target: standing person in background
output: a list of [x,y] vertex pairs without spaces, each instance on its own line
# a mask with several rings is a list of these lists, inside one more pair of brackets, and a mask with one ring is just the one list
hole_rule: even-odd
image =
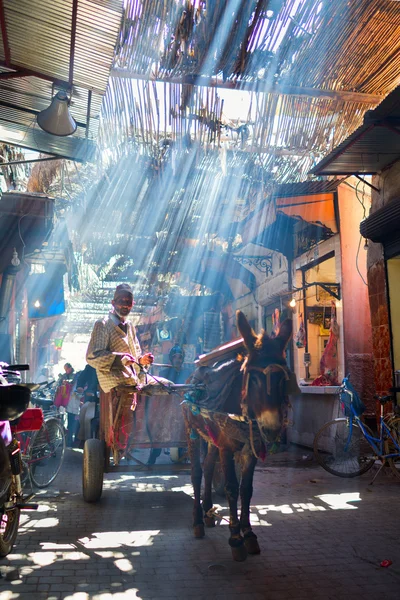
[[134,325],[126,319],[134,306],[133,293],[131,287],[127,284],[120,284],[116,288],[112,302],[112,311],[103,319],[95,323],[89,344],[86,357],[88,364],[96,369],[101,390],[100,399],[100,406],[101,418],[104,422],[106,440],[112,449],[115,464],[118,464],[128,445],[133,426],[133,416],[131,411],[136,408],[136,386],[141,382],[145,383],[145,369],[155,360],[151,353],[142,354]]
[[74,377],[68,403],[65,408],[67,415],[67,447],[71,448],[74,447],[79,427],[79,416],[81,404],[81,396],[77,389],[80,372],[77,372]]
[[58,385],[65,381],[66,382],[70,383],[73,381],[75,374],[74,368],[72,367],[71,363],[68,362],[64,364],[64,373],[60,373],[58,377]]
[[169,350],[169,356],[170,366],[165,368],[160,371],[160,377],[166,378],[174,383],[179,384],[184,384],[190,376],[192,371],[189,369],[183,367],[184,362],[185,354],[181,346],[176,344]]
[[92,428],[92,420],[95,418],[96,408],[98,404],[98,388],[99,384],[95,368],[87,364],[84,369],[79,375],[77,379],[77,391],[83,398],[83,404],[81,407],[79,421],[79,432],[77,436],[81,443],[82,446],[85,440],[91,438],[93,433]]
[[39,374],[35,379],[36,379],[36,383],[47,383],[49,380],[49,369],[45,367],[42,367]]
[[60,409],[60,413],[63,415],[64,427],[65,425],[65,412],[68,412],[67,423],[68,435],[67,444],[71,447],[74,433],[76,432],[75,415],[73,412],[69,413],[66,409],[72,399],[71,410],[75,410],[76,400],[72,398],[76,380],[76,374],[73,367],[70,363],[65,363],[64,368],[64,373],[59,375],[57,383],[57,386],[54,398],[54,405]]

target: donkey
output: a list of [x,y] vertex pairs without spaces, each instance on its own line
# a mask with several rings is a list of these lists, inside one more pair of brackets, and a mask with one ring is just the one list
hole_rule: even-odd
[[[243,339],[247,354],[235,380],[227,400],[215,411],[203,410],[193,402],[185,402],[183,406],[191,465],[191,478],[194,491],[193,529],[196,539],[205,536],[204,522],[209,527],[215,526],[215,518],[212,511],[212,478],[218,453],[225,480],[225,490],[230,512],[230,543],[233,560],[244,561],[248,554],[259,554],[260,550],[256,535],[252,530],[250,522],[250,503],[253,491],[252,484],[257,458],[266,454],[267,446],[277,440],[284,426],[287,406],[286,382],[290,377],[283,354],[292,332],[292,320],[283,321],[278,336],[273,338],[262,332],[257,336],[240,310],[236,313],[238,329]],[[203,465],[205,480],[204,498],[202,507],[200,495],[202,472],[200,457],[200,435],[208,444],[208,452]],[[235,474],[234,452],[240,452],[241,480],[240,486],[241,512],[238,519],[238,507],[239,485]]]

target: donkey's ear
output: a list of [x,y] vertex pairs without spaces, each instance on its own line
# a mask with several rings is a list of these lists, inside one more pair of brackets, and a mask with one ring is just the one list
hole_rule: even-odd
[[285,319],[280,326],[279,333],[276,338],[276,339],[280,341],[283,350],[285,348],[292,334],[293,324],[292,320],[290,319]]
[[249,349],[253,348],[257,337],[255,333],[248,322],[244,314],[239,310],[236,311],[236,316],[238,329],[240,333],[244,340],[245,346]]

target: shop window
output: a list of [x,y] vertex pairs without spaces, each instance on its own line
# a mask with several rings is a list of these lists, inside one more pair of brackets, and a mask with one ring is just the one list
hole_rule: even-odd
[[[304,302],[299,304],[299,311],[305,311],[305,315],[307,332],[307,346],[306,351],[309,356],[308,374],[305,368],[304,373],[305,378],[311,381],[320,375],[320,364],[321,358],[325,350],[329,337],[332,313],[332,303],[333,297],[322,287],[318,285],[311,285],[310,287],[306,287],[303,292]],[[304,271],[304,285],[311,284],[314,282],[325,283],[334,283],[336,280],[335,257],[331,257]]]

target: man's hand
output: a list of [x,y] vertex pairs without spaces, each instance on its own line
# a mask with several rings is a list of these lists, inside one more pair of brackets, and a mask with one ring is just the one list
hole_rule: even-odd
[[84,391],[85,390],[81,387],[77,387],[76,390],[78,393],[82,394]]
[[154,360],[154,356],[150,353],[145,354],[139,358],[139,364],[143,366],[147,366],[152,364]]
[[129,366],[137,362],[132,355],[128,354],[124,354],[124,355],[120,357],[121,362],[123,366]]

